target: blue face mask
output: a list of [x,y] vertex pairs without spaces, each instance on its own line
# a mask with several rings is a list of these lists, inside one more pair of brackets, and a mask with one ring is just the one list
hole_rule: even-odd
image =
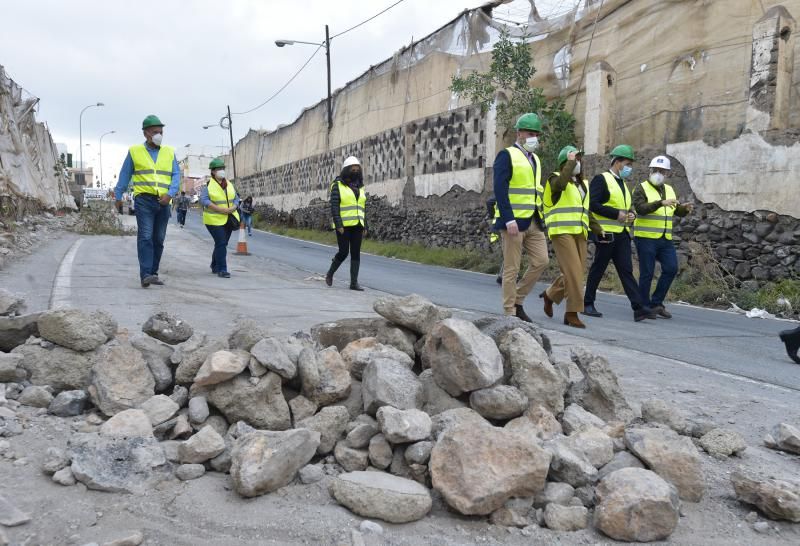
[[620,177],[624,179],[630,177],[633,171],[632,167],[628,165],[625,165],[620,171]]

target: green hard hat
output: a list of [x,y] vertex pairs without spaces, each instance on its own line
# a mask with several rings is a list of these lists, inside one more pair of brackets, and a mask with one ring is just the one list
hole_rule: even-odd
[[582,152],[579,149],[572,145],[567,145],[559,152],[558,159],[558,164],[560,165],[564,163],[567,159],[568,154],[571,152],[575,152],[579,154]]
[[632,161],[636,160],[634,150],[630,145],[622,144],[613,148],[610,154],[611,157],[620,157],[632,160]]
[[142,128],[143,130],[149,127],[155,127],[153,126],[163,127],[164,125],[156,115],[151,114],[144,119],[142,123]]
[[525,130],[541,132],[542,130],[542,124],[540,119],[538,115],[534,113],[527,113],[520,116],[517,121],[515,125],[515,129],[520,130],[520,129]]
[[224,168],[224,162],[222,158],[214,158],[209,164],[209,169],[213,170],[215,169]]

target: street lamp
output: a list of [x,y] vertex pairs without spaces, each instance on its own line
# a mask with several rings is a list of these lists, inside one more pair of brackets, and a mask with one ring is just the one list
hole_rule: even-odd
[[328,126],[329,132],[332,128],[332,115],[331,92],[331,78],[330,55],[330,44],[329,29],[328,25],[325,25],[325,41],[321,43],[308,42],[304,41],[281,39],[275,41],[275,45],[278,47],[283,47],[288,45],[301,44],[313,45],[325,47],[326,51],[327,71],[327,104]]
[[116,131],[112,130],[101,135],[99,143],[99,150],[100,172],[100,183],[103,188],[103,174],[102,153],[102,141],[103,137],[110,134],[114,134]]
[[81,169],[82,171],[84,168],[82,157],[82,150],[83,146],[82,141],[82,116],[85,111],[89,108],[94,107],[101,107],[105,104],[101,102],[97,102],[96,104],[92,104],[85,107],[81,110],[79,118],[79,154]]

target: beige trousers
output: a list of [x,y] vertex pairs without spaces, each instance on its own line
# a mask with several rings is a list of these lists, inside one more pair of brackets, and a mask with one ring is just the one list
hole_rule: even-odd
[[584,276],[587,254],[587,239],[581,234],[561,234],[552,237],[551,243],[559,265],[561,273],[553,282],[547,290],[548,297],[556,304],[560,304],[566,296],[567,302],[566,311],[579,313],[584,310],[583,294]]
[[[504,314],[513,316],[516,312],[515,305],[521,305],[547,266],[549,262],[545,235],[533,222],[529,229],[514,236],[510,236],[504,229],[502,233],[503,265],[502,275],[503,279],[502,288]],[[527,256],[528,262],[528,270],[518,284],[517,279],[521,264],[523,249]]]

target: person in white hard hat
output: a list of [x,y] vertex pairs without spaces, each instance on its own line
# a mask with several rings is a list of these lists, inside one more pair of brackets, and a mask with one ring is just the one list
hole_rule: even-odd
[[[671,314],[665,309],[664,301],[672,282],[678,271],[677,254],[672,239],[673,216],[683,217],[692,212],[693,203],[680,203],[672,186],[665,182],[671,173],[671,163],[669,157],[663,156],[657,156],[651,161],[649,177],[635,188],[632,197],[633,205],[637,215],[634,224],[634,236],[639,262],[639,288],[643,305],[650,307],[660,318],[671,318]],[[661,272],[655,290],[651,293],[656,261],[661,265]]]
[[332,183],[330,189],[330,207],[332,220],[331,224],[336,233],[338,250],[326,275],[326,285],[332,286],[334,274],[343,262],[350,256],[350,290],[364,291],[358,282],[360,263],[360,250],[363,236],[367,233],[366,212],[366,195],[364,190],[362,166],[357,158],[349,155],[344,161],[340,175]]

